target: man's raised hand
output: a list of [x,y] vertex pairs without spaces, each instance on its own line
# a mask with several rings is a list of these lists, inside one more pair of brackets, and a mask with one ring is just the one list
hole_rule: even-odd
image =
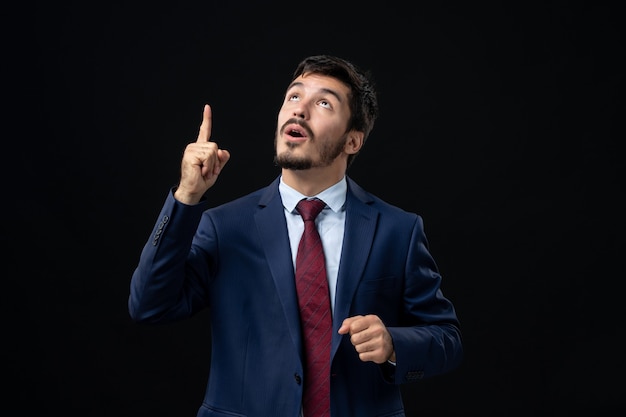
[[221,171],[230,158],[230,154],[227,150],[219,149],[215,142],[210,141],[212,124],[212,115],[211,108],[207,103],[203,110],[203,118],[196,141],[188,144],[185,149],[181,164],[181,175],[179,184],[174,195],[177,200],[186,204],[194,204],[198,203],[206,191],[214,185]]

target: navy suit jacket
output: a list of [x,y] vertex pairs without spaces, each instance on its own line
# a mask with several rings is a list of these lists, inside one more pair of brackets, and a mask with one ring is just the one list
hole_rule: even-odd
[[[210,308],[211,354],[210,373],[205,395],[197,415],[201,417],[215,416],[298,417],[301,409],[303,370],[301,330],[288,232],[277,179],[268,186],[210,210],[205,202],[191,207],[176,201],[170,191],[151,235],[142,252],[130,284],[129,310],[132,320],[143,323],[167,323],[190,317],[202,309]],[[393,206],[368,193],[348,177],[344,242],[338,274],[333,325],[331,395],[332,416],[404,416],[400,385],[447,372],[459,366],[463,353],[459,323],[453,306],[440,289],[441,277],[429,251],[421,217]],[[348,336],[336,333],[347,316],[378,314],[392,336],[398,365],[361,362]]]

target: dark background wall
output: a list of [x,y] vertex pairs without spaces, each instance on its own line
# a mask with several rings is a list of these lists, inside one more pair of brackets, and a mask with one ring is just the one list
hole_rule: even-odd
[[2,153],[4,182],[2,244],[4,378],[9,387],[6,396],[18,415],[108,416],[195,416],[209,371],[210,340],[207,312],[181,324],[150,328],[132,324],[126,308],[130,277],[169,187],[176,183],[183,147],[196,137],[204,102],[214,106],[213,138],[233,156],[210,197],[216,205],[265,185],[279,173],[272,163],[272,143],[277,111],[295,63],[311,53],[339,54],[374,72],[380,95],[381,116],[370,139],[348,174],[372,192],[424,217],[432,251],[444,276],[443,291],[455,302],[463,327],[467,359],[458,371],[404,388],[408,416],[549,416],[557,413],[609,415],[624,409],[623,277],[624,228],[622,131],[624,60],[621,19],[615,9],[595,2],[492,3],[404,2],[297,2],[269,6],[260,2],[135,3],[66,1],[8,7],[4,16],[5,149]]

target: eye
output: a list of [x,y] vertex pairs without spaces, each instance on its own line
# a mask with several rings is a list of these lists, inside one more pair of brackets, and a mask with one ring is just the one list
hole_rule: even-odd
[[318,102],[320,106],[321,106],[325,108],[329,108],[328,109],[332,108],[330,101],[322,100]]
[[299,101],[300,99],[299,95],[297,94],[292,94],[288,96],[288,101]]

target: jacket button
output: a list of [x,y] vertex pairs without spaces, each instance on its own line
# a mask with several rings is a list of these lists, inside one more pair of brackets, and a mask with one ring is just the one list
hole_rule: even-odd
[[422,379],[424,375],[424,371],[410,371],[406,373],[405,378],[408,381],[414,381]]
[[295,373],[294,376],[295,382],[299,385],[301,385],[302,380],[301,377],[298,373]]

